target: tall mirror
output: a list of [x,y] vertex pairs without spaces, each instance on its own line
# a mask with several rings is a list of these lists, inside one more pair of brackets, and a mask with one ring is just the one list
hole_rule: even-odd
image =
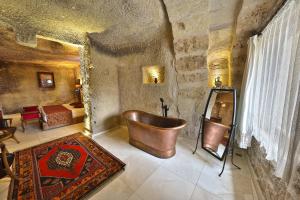
[[235,121],[236,99],[236,93],[235,89],[215,88],[211,89],[209,97],[207,101],[204,113],[202,116],[202,124],[201,128],[199,132],[198,139],[199,141],[200,133],[202,133],[201,141],[201,145],[203,149],[211,154],[220,160],[223,160],[227,153],[229,146],[231,137],[234,132]]

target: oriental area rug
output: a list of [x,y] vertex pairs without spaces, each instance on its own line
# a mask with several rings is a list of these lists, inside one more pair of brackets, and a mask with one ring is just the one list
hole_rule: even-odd
[[76,133],[47,143],[16,152],[14,170],[18,180],[12,180],[10,184],[10,190],[8,195],[8,199],[35,199],[39,200],[50,199],[80,199],[109,180],[114,175],[125,168],[125,164],[91,139],[80,133]]

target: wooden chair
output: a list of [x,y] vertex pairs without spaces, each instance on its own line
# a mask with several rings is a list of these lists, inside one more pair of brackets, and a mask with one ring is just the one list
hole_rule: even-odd
[[14,159],[14,155],[13,153],[9,153],[6,148],[4,144],[2,143],[0,143],[0,147],[1,151],[0,156],[0,179],[6,177],[6,176],[10,176],[13,179],[17,179],[17,178],[12,171],[10,167],[12,166]]
[[39,121],[40,119],[40,112],[38,108],[38,106],[32,106],[28,107],[23,107],[23,110],[21,114],[21,123],[23,132],[25,132],[25,126],[26,126],[28,122],[33,121]]
[[18,128],[14,127],[10,126],[12,125],[12,118],[0,118],[0,142],[4,142],[3,141],[11,138],[14,139],[18,144],[19,142],[15,136],[15,133],[17,129]]
[[17,128],[16,127],[12,127],[12,123],[13,119],[11,118],[4,118],[4,115],[2,106],[0,103],[0,142],[1,142],[10,138],[14,139],[18,144],[19,142],[14,135],[16,131]]

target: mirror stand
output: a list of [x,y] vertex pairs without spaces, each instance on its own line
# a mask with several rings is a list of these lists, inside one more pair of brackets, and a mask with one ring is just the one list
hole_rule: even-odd
[[[235,164],[233,159],[234,153],[234,146],[236,127],[236,89],[230,88],[212,88],[209,95],[205,110],[200,119],[201,122],[197,138],[195,150],[193,151],[193,155],[197,151],[200,135],[202,136],[202,148],[210,154],[219,160],[224,161],[221,172],[219,174],[220,177],[224,171],[229,150],[231,150],[232,154],[231,159],[231,163],[238,169],[242,169]],[[227,142],[228,143],[224,144],[224,138],[227,133]],[[223,149],[223,153],[221,156],[219,149]],[[225,113],[225,116],[220,116],[220,113]],[[215,145],[219,143],[219,147]],[[229,112],[230,116],[227,115]],[[228,112],[223,112],[226,110]],[[223,110],[219,109],[223,108]],[[230,119],[230,121],[227,120]]]
[[[226,163],[226,161],[228,154],[228,150],[230,148],[232,149],[231,162],[233,165],[234,166],[238,169],[240,170],[241,168],[235,164],[233,159],[234,155],[234,147],[235,135],[235,131],[236,125],[233,125],[232,128],[233,130],[232,137],[229,142],[230,143],[229,148],[226,150],[223,164],[221,172],[219,173],[219,177],[221,176],[224,171]],[[195,152],[194,150],[193,154],[196,152],[197,148],[197,147],[196,145]]]

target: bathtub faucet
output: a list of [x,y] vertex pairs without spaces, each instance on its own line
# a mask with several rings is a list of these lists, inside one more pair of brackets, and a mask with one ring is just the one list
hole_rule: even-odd
[[167,117],[168,116],[168,112],[169,108],[167,105],[164,105],[164,99],[162,98],[160,98],[161,103],[162,115],[163,117]]

